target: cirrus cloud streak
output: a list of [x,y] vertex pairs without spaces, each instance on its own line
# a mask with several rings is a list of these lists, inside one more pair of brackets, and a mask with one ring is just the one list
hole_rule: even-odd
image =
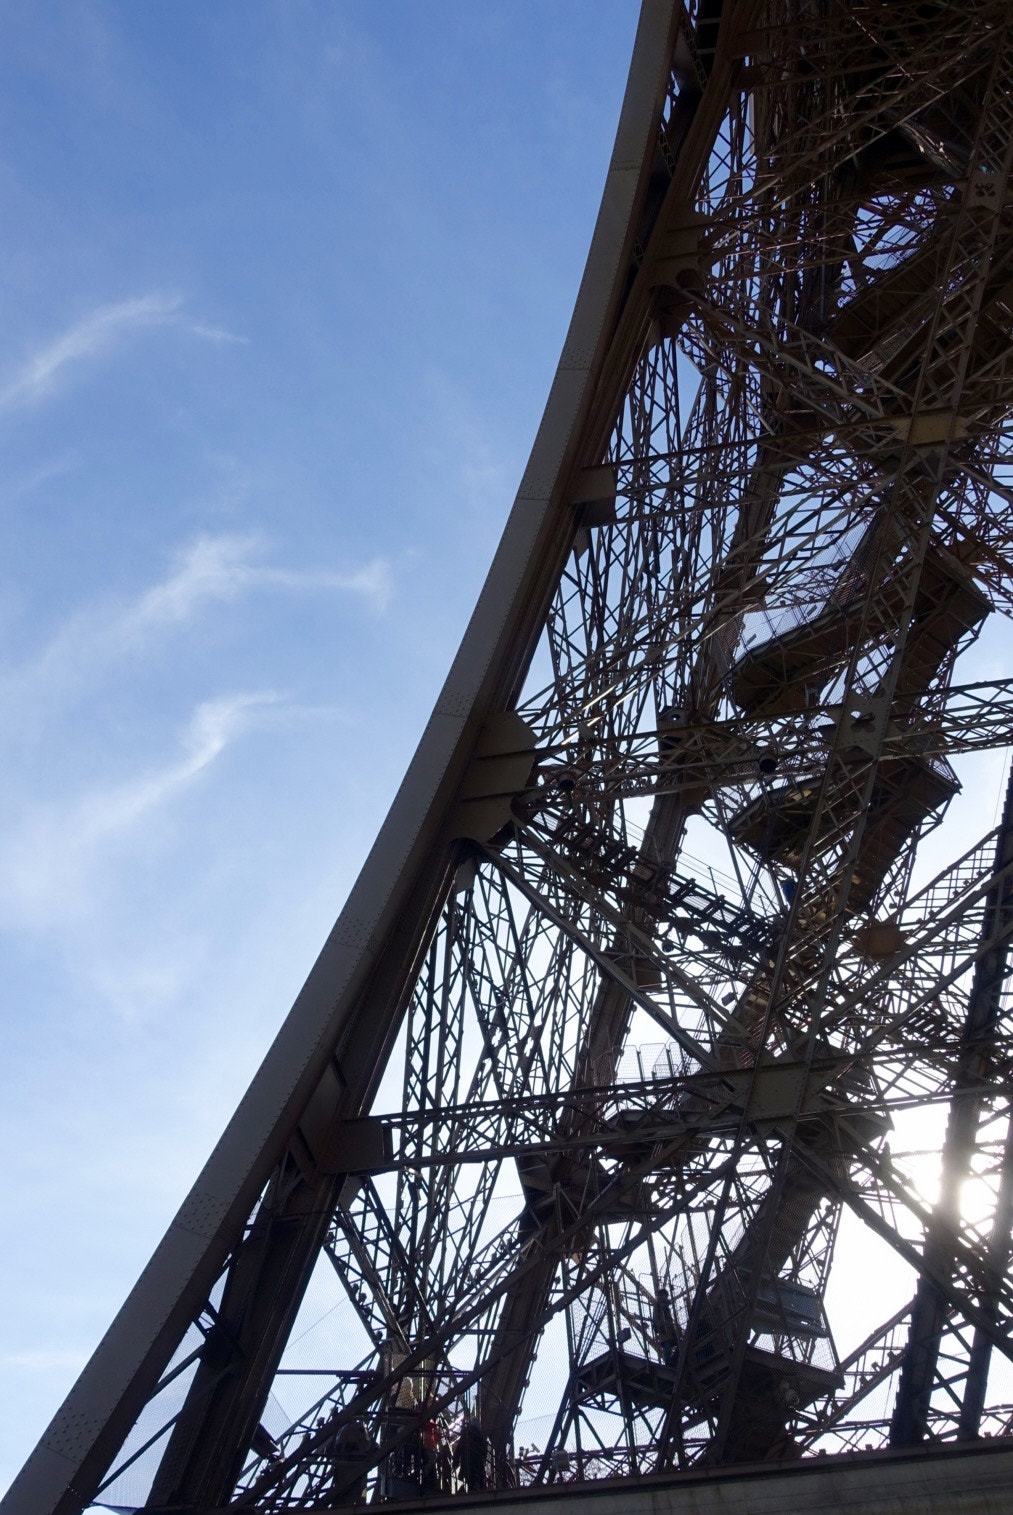
[[201,702],[195,709],[180,742],[180,755],[120,783],[98,788],[66,804],[46,804],[30,809],[0,848],[0,918],[26,926],[52,925],[55,919],[87,913],[92,899],[96,873],[121,838],[132,832],[191,785],[255,721],[279,701],[271,690],[223,696]]
[[33,403],[51,394],[67,371],[99,357],[118,343],[151,329],[181,324],[192,335],[215,344],[244,343],[248,340],[219,327],[183,319],[184,299],[180,294],[153,292],[146,295],[100,305],[52,339],[41,343],[0,387],[0,412],[20,404]]

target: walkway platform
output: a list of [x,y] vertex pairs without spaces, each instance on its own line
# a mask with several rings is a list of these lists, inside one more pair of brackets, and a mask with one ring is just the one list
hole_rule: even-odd
[[953,1445],[937,1450],[883,1451],[786,1463],[646,1477],[636,1481],[621,1479],[430,1499],[392,1506],[400,1512],[425,1511],[427,1515],[470,1515],[513,1507],[517,1515],[717,1515],[881,1515],[1008,1515],[1013,1508],[1013,1447],[1006,1440]]

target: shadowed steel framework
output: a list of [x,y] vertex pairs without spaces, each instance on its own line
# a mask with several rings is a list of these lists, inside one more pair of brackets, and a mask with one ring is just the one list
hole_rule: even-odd
[[349,900],[251,1088],[143,1275],[11,1492],[6,1509],[40,1515],[107,1507],[275,1512],[741,1465],[1005,1436],[1013,1424],[1010,938],[1013,934],[1013,787],[984,836],[952,823],[964,757],[1013,740],[1013,682],[973,645],[1013,610],[1013,20],[1007,0],[645,0],[595,237],[544,418],[489,578],[413,763]]

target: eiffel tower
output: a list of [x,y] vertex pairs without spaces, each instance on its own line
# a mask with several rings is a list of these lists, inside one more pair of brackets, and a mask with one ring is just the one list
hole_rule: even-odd
[[[1013,683],[971,649],[1013,605],[1013,14],[1004,0],[645,0],[598,222],[559,367],[501,546],[417,754],[350,897],[253,1084],[144,1273],[7,1498],[16,1515],[74,1515],[87,1508],[283,1513],[418,1499],[568,1496],[567,1486],[699,1488],[728,1477],[839,1479],[852,1469],[998,1470],[1013,1422],[1012,1111],[1013,782],[983,837],[947,819],[964,754],[1007,748],[1013,738]],[[314,1320],[331,1311],[342,1324],[314,1348]]]

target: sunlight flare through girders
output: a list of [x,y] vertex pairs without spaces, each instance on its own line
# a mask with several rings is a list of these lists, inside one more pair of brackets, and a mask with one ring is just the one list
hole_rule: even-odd
[[[888,1140],[888,1148],[893,1162],[916,1197],[928,1211],[934,1211],[940,1201],[943,1172],[943,1146],[946,1128],[947,1107],[941,1103],[926,1107],[897,1112],[893,1118],[894,1128]],[[994,1216],[1000,1173],[998,1166],[1008,1109],[999,1103],[996,1128],[989,1141],[982,1141],[974,1153],[974,1165],[980,1171],[973,1171],[958,1180],[955,1216],[966,1233],[982,1244],[986,1241]]]

